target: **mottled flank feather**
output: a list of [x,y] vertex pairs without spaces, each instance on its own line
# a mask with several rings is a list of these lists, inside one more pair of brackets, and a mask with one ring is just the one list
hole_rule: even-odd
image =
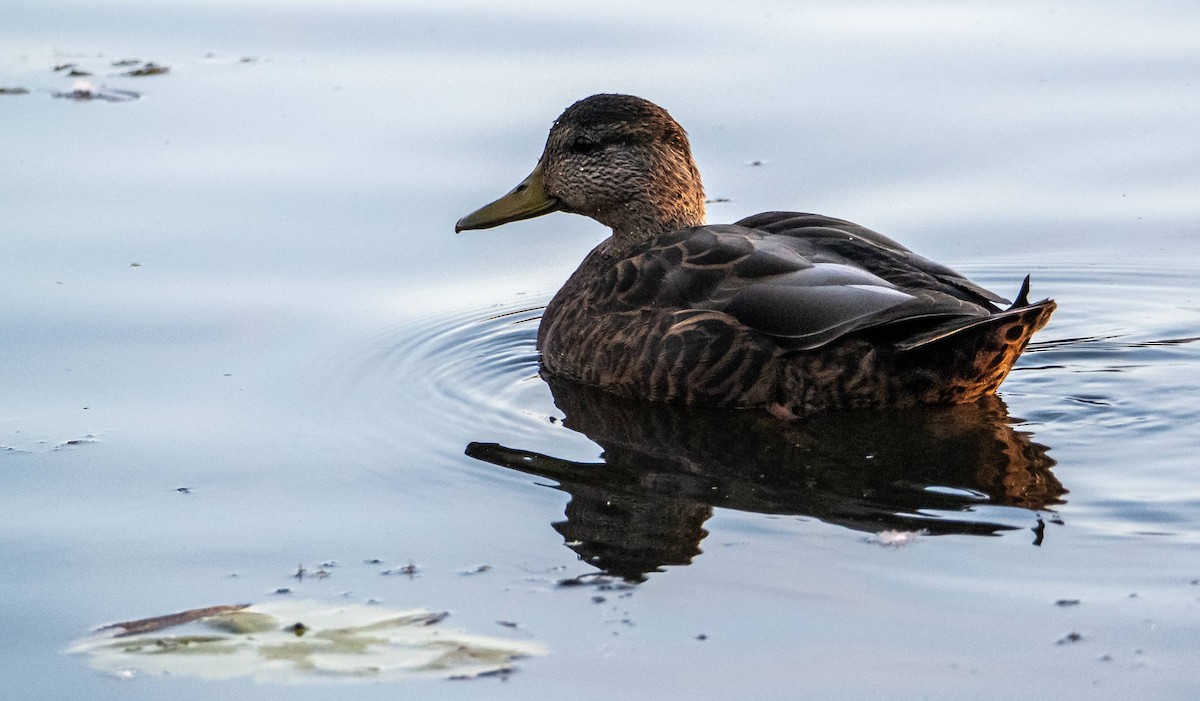
[[996,391],[1034,332],[1047,323],[1056,305],[1051,299],[1029,304],[1027,277],[1013,305],[949,268],[918,255],[885,236],[850,222],[812,214],[773,211],[748,217],[732,225],[703,225],[703,191],[684,132],[662,108],[632,96],[596,95],[573,105],[554,124],[536,174],[544,174],[544,197],[535,212],[490,222],[465,217],[459,228],[480,228],[557,209],[584,214],[613,227],[613,235],[594,249],[547,306],[537,340],[545,371],[629,397],[660,401],[763,408],[788,419],[823,410],[969,402]]

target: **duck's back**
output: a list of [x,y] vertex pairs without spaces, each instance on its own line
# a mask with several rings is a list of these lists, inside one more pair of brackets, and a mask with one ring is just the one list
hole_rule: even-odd
[[[1005,301],[948,268],[917,255],[885,236],[846,221],[808,214],[773,212],[753,216],[729,226],[704,226],[685,229],[621,251],[611,239],[592,252],[548,306],[538,335],[545,370],[634,398],[742,406],[788,406],[793,414],[831,407],[970,400],[973,395],[993,391],[1034,330],[1048,319],[1052,301],[1029,315],[995,306]],[[964,391],[960,367],[979,365],[981,352],[989,354],[986,365],[1004,364],[998,380],[990,369],[977,383],[979,391]],[[936,358],[954,391],[945,397],[932,390],[922,357]],[[1005,326],[1002,336],[1014,321],[1027,331],[995,348],[982,341],[992,336],[991,327]]]

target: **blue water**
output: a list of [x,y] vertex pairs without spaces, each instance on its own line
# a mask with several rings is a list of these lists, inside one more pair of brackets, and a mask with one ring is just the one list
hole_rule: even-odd
[[[1194,699],[1200,690],[1194,659],[1200,628],[1200,405],[1200,10],[1189,3],[744,3],[612,3],[578,8],[476,3],[269,2],[95,3],[67,0],[0,7],[0,85],[30,92],[0,97],[0,400],[0,668],[12,698],[317,698],[331,688],[157,677],[107,678],[61,650],[96,625],[209,605],[270,600],[281,586],[304,598],[450,610],[455,625],[484,634],[526,636],[550,648],[505,680],[339,685],[339,697],[534,698],[1129,698]],[[1060,307],[986,413],[826,420],[786,437],[750,422],[613,408],[590,420],[538,377],[534,340],[540,308],[604,231],[586,219],[562,214],[455,237],[454,220],[511,188],[533,166],[550,123],[571,101],[598,91],[627,91],[661,103],[688,129],[718,223],[770,208],[816,211],[866,224],[1008,296],[1030,272],[1034,297],[1054,296]],[[123,78],[111,62],[134,58],[170,66],[167,75]],[[96,91],[135,91],[136,101],[64,99],[79,79]],[[879,545],[880,531],[926,530],[901,548]],[[333,562],[328,579],[289,576]],[[380,575],[413,562],[416,577]],[[94,75],[69,78],[64,62]],[[603,568],[630,578],[595,579]]]

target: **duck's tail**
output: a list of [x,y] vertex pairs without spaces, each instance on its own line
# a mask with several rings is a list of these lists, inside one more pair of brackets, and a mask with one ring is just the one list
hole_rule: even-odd
[[895,343],[895,348],[900,351],[909,351],[983,327],[990,329],[987,335],[993,336],[1007,344],[1018,344],[1020,352],[1034,333],[1046,324],[1056,307],[1056,303],[1050,299],[1029,303],[1030,276],[1026,275],[1015,301],[1007,309],[985,317],[968,317],[955,319],[907,337]]
[[1026,282],[1012,307],[984,317],[961,317],[884,345],[873,339],[856,338],[820,352],[799,352],[788,356],[774,403],[766,408],[778,417],[793,418],[832,408],[892,407],[919,404],[957,404],[970,402],[995,392],[1027,345],[1032,335],[1047,323],[1057,304],[1051,299],[1028,303]]

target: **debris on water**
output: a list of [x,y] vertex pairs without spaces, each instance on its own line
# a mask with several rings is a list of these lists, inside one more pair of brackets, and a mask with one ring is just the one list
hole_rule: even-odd
[[506,667],[480,673],[473,676],[469,675],[453,675],[447,678],[452,681],[459,681],[490,677],[498,677],[505,681],[508,676],[517,670],[513,667]]
[[71,91],[53,93],[53,97],[78,101],[89,101],[96,100],[110,102],[126,102],[138,99],[140,94],[132,91],[112,89],[97,87],[85,80],[78,80],[74,83]]
[[1067,607],[1079,605],[1082,601],[1078,599],[1060,599],[1055,602],[1055,605],[1061,607]]
[[376,558],[372,558],[364,560],[364,564],[372,565],[376,565],[383,564],[383,560]]
[[[407,678],[465,679],[513,673],[515,660],[546,653],[541,644],[473,634],[432,625],[445,619],[447,613],[422,610],[399,610],[359,604],[328,605],[311,601],[279,601],[266,604],[209,607],[103,628],[70,644],[69,653],[87,655],[90,667],[125,678],[136,674],[186,676],[212,680],[250,677],[260,682],[285,683],[336,681],[391,681]],[[117,626],[128,625],[132,633]]]
[[557,588],[571,588],[587,586],[593,586],[598,591],[621,591],[632,590],[635,585],[601,572],[592,572],[558,580],[554,583]]
[[13,87],[0,87],[0,95],[19,95],[28,94],[29,90],[23,87],[15,86]]
[[731,198],[721,197],[714,198],[710,198],[705,200],[705,204],[726,203],[731,202]]
[[135,267],[133,268],[142,267],[142,264],[139,262],[131,262],[129,267]]
[[192,488],[188,487],[179,487],[174,490],[181,494],[192,494]]
[[555,582],[555,585],[560,588],[570,588],[590,585],[600,587],[610,584],[615,580],[610,577],[601,573],[586,573],[573,577],[561,579]]
[[57,64],[53,67],[52,72],[57,72],[69,69],[73,69],[78,65],[74,63],[64,63],[62,64]]
[[761,166],[765,165],[765,161],[757,159],[748,162],[747,165],[752,166]]
[[171,69],[167,66],[148,62],[143,65],[123,73],[121,75],[129,77],[143,77],[167,74]]
[[518,623],[513,621],[501,620],[497,620],[496,624],[501,626],[515,629],[519,627]]
[[112,62],[111,65],[114,67],[128,67],[137,65],[141,63],[140,59],[132,58],[134,59],[124,59]]
[[444,620],[449,616],[449,612],[433,612],[419,615],[411,618],[410,623],[428,626],[439,623]]
[[86,434],[83,438],[70,439],[57,444],[52,450],[61,450],[70,447],[83,445],[97,442],[95,434]]
[[258,60],[256,57],[246,56],[239,59],[239,63],[245,64],[254,63]]
[[1056,641],[1056,645],[1063,645],[1075,643],[1083,640],[1083,636],[1077,632],[1071,632],[1066,636]]
[[606,597],[600,595],[596,595],[591,597],[591,601],[594,603],[599,604],[603,603],[607,601]]
[[94,75],[89,71],[79,69],[75,69],[71,69],[66,75],[73,77],[82,77]]
[[877,533],[872,537],[865,539],[865,542],[879,545],[883,547],[898,548],[906,546],[918,540],[923,536],[928,535],[927,530],[922,529],[914,531],[886,530]]
[[418,574],[418,567],[410,560],[408,564],[402,567],[385,569],[380,573],[386,576],[397,575],[401,575],[408,576],[410,579],[414,577]]
[[273,593],[277,595],[288,595],[292,593],[291,589],[287,587],[281,587],[276,589]]
[[471,576],[488,572],[493,568],[489,565],[481,565],[472,569],[460,572],[461,576]]

